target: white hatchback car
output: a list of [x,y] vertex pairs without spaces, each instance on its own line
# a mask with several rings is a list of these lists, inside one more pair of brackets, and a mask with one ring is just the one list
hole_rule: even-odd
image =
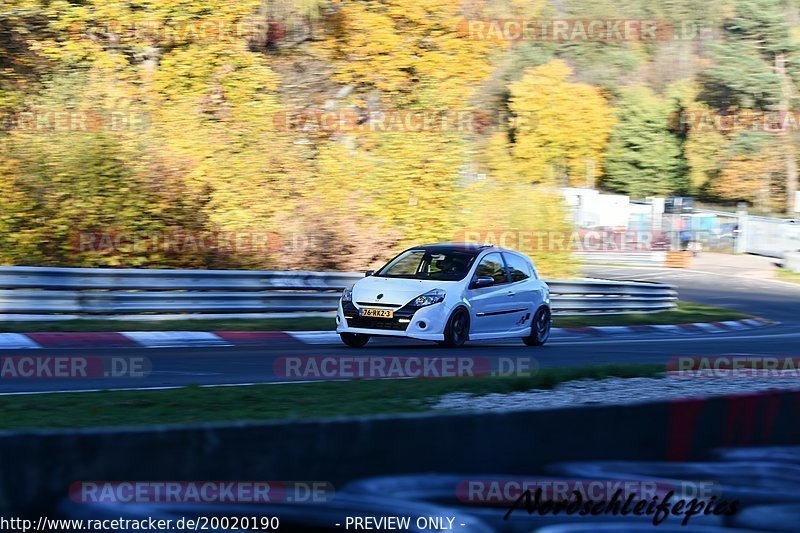
[[376,272],[368,271],[365,277],[343,292],[337,312],[337,331],[345,344],[352,347],[363,347],[372,336],[395,336],[434,341],[447,346],[461,346],[465,341],[518,337],[530,346],[542,346],[549,338],[552,318],[548,285],[538,277],[534,266],[527,256],[510,250],[484,245],[446,243],[420,246],[405,250]]

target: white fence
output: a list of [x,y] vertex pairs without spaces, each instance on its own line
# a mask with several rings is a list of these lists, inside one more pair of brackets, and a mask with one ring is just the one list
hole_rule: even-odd
[[740,219],[742,221],[740,251],[769,257],[784,258],[786,253],[800,251],[800,221],[753,216],[745,216]]

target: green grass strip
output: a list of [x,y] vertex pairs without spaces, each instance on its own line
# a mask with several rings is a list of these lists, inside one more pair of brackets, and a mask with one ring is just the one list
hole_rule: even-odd
[[541,369],[532,376],[383,380],[358,380],[347,382],[328,382],[232,387],[209,387],[189,386],[176,389],[145,391],[109,391],[8,396],[0,396],[0,429],[69,428],[135,426],[217,422],[312,419],[425,412],[443,395],[454,392],[462,392],[480,395],[552,388],[560,383],[580,379],[601,379],[612,376],[628,378],[659,376],[664,370],[664,364],[620,364],[549,369]]

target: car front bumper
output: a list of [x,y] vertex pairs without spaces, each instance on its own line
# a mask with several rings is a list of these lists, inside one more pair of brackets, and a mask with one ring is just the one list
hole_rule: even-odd
[[345,304],[345,308],[340,301],[337,312],[337,333],[352,333],[365,334],[373,336],[402,337],[433,341],[441,341],[445,339],[443,333],[447,318],[444,307],[441,303],[415,309],[404,307],[395,311],[395,317],[391,319],[378,319],[362,317],[358,314],[360,309],[351,303]]

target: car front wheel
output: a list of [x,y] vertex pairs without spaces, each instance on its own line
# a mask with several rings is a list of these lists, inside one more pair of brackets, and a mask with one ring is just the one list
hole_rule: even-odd
[[531,334],[527,337],[523,337],[523,342],[529,346],[541,346],[545,344],[549,337],[552,323],[552,318],[550,310],[546,307],[542,307],[537,311],[531,326]]
[[356,348],[365,346],[368,342],[370,340],[370,336],[365,334],[349,333],[340,333],[340,337],[343,343],[348,346]]
[[444,341],[437,341],[438,344],[448,347],[457,347],[461,346],[468,340],[470,327],[469,314],[464,307],[457,308],[448,321],[444,331]]

